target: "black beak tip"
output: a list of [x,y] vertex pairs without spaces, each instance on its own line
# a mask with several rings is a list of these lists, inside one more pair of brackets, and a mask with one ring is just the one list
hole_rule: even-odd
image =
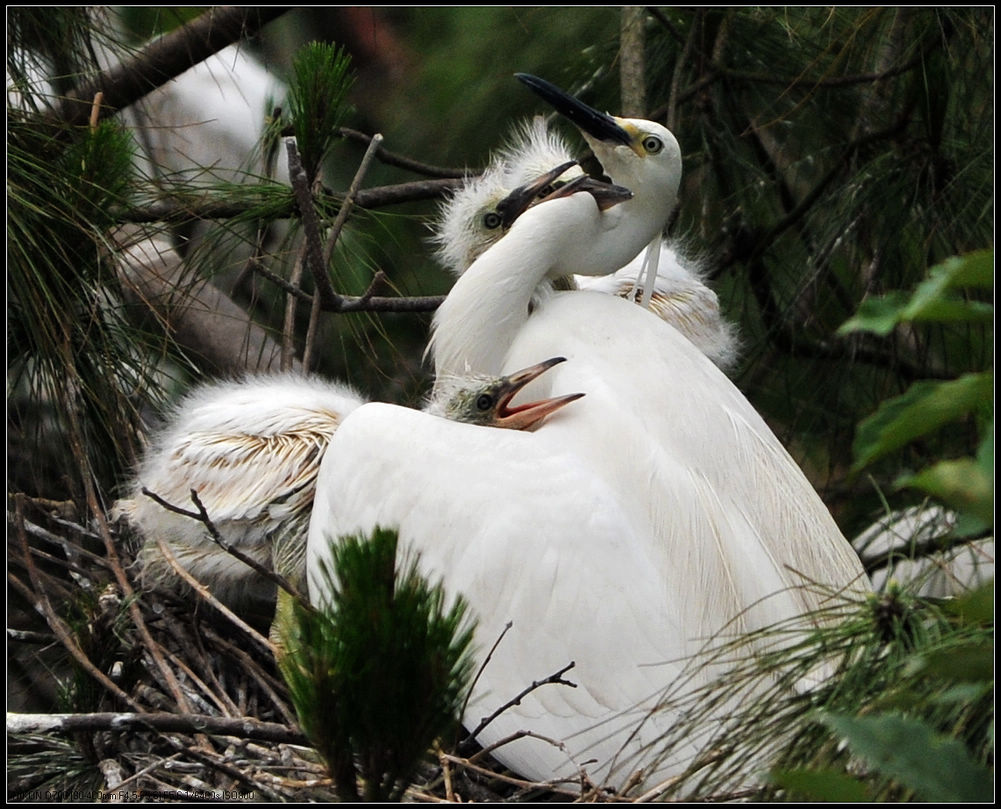
[[515,73],[517,78],[561,114],[589,135],[603,141],[630,145],[631,136],[609,115],[593,108],[544,79],[525,73]]

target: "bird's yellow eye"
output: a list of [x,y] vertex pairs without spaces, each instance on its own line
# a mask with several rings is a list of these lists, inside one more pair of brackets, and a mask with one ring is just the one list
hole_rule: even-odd
[[479,395],[476,401],[477,410],[484,411],[490,410],[494,405],[494,396],[484,393]]
[[651,135],[643,139],[642,145],[647,154],[656,154],[663,150],[664,144],[660,138]]
[[489,211],[483,217],[483,224],[486,229],[491,230],[495,229],[501,225],[502,221],[502,217],[497,212]]

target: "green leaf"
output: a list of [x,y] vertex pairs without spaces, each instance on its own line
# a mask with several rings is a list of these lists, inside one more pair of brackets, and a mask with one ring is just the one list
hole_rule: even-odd
[[993,800],[993,775],[989,770],[972,760],[962,742],[936,733],[924,722],[895,715],[856,717],[829,715],[822,717],[823,722],[844,737],[853,753],[864,759],[874,768],[914,791],[920,800],[935,802],[980,802]]
[[843,772],[828,770],[816,770],[796,769],[794,770],[776,771],[771,774],[771,780],[788,791],[815,800],[830,802],[867,802],[871,800],[863,784]]
[[[971,459],[964,458],[938,463],[913,475],[902,477],[895,482],[898,487],[916,488],[952,507],[982,522],[985,529],[993,525],[993,476],[985,475],[980,465]],[[967,531],[972,526],[966,526]]]
[[924,381],[916,383],[902,395],[883,402],[877,412],[859,424],[853,446],[856,462],[852,470],[857,471],[913,440],[990,403],[993,395],[993,372],[983,372],[976,374],[968,374],[951,381]]
[[842,335],[859,331],[869,331],[881,336],[889,335],[900,321],[900,313],[907,304],[907,293],[900,291],[894,291],[883,296],[862,300],[857,313],[838,329],[837,334]]
[[985,302],[964,300],[956,295],[956,290],[966,287],[989,289],[993,287],[993,250],[983,250],[963,256],[954,256],[931,268],[927,279],[920,284],[909,298],[905,292],[894,291],[880,297],[867,299],[862,302],[857,313],[839,328],[838,333],[842,335],[858,331],[869,331],[885,337],[901,322],[992,322],[994,314],[993,306]]

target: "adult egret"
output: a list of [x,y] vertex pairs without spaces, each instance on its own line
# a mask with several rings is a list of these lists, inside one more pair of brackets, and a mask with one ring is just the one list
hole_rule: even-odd
[[[181,401],[154,438],[128,489],[127,497],[114,504],[113,515],[122,516],[146,539],[141,555],[144,576],[156,581],[169,579],[172,571],[157,547],[157,537],[165,540],[180,565],[224,600],[239,604],[272,599],[273,586],[214,542],[204,523],[169,510],[142,493],[143,487],[173,505],[193,511],[190,493],[194,489],[223,540],[266,567],[272,567],[295,580],[301,579],[307,528],[320,461],[341,421],[366,401],[349,386],[294,374],[272,374],[202,385]],[[584,394],[571,394],[522,405],[512,405],[512,399],[526,385],[563,359],[555,358],[502,377],[468,376],[444,380],[440,391],[425,406],[429,413],[478,425],[517,430],[535,429],[547,416]]]
[[[484,251],[506,232],[504,211],[497,210],[511,191],[532,181],[554,167],[573,159],[568,145],[540,116],[518,126],[511,141],[495,154],[487,168],[480,176],[471,178],[442,204],[432,235],[439,261],[457,277]],[[704,283],[698,263],[682,255],[672,240],[660,239],[658,269],[650,305],[652,311],[677,329],[723,369],[730,367],[736,358],[737,340],[733,326],[721,315],[717,295]],[[611,275],[597,277],[574,275],[572,284],[563,288],[577,287],[635,299],[639,291],[638,279],[644,262],[642,253]],[[574,166],[562,176],[571,179],[583,173]],[[560,287],[562,279],[552,282]]]
[[[650,764],[642,779],[647,785],[679,773],[699,745],[660,762],[648,748],[678,717],[667,707],[647,716],[660,694],[678,686],[682,665],[719,634],[738,635],[799,618],[808,623],[816,609],[868,590],[863,568],[814,489],[757,412],[718,368],[676,330],[647,311],[618,297],[586,291],[554,292],[529,312],[529,301],[541,281],[567,274],[569,256],[590,255],[587,271],[611,273],[661,229],[671,210],[643,229],[620,213],[632,200],[605,209],[567,185],[516,217],[505,236],[485,251],[457,281],[435,316],[429,349],[438,374],[501,373],[538,350],[569,359],[529,387],[535,397],[556,390],[583,390],[587,397],[531,435],[515,436],[437,421],[383,406],[358,408],[339,430],[321,466],[309,532],[308,571],[328,555],[330,539],[382,526],[396,528],[450,591],[463,593],[484,622],[478,641],[489,646],[500,623],[515,622],[477,682],[465,721],[469,725],[551,669],[575,660],[578,689],[555,688],[534,692],[490,723],[478,737],[487,746],[525,729],[565,743],[565,750],[524,738],[495,750],[496,758],[522,775],[540,780],[575,774],[574,761],[597,759],[591,774],[621,787],[635,766]],[[648,172],[658,181],[662,198],[675,199],[681,172],[671,135],[654,123],[631,122],[649,149],[613,147],[623,185],[649,189]],[[505,200],[504,212],[513,216],[558,176],[558,169]],[[609,116],[602,130],[617,143],[632,136]],[[686,689],[702,686],[711,673],[706,669],[686,680]],[[312,580],[310,598],[323,601],[322,585]],[[649,208],[636,215],[652,220]]]

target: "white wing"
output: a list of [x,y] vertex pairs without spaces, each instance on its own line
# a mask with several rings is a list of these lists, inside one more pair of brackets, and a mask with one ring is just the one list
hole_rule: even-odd
[[596,757],[603,763],[590,769],[598,778],[605,774],[630,731],[642,726],[619,763],[627,769],[641,749],[666,729],[655,721],[642,724],[656,697],[680,676],[684,632],[674,588],[657,571],[648,539],[613,495],[604,478],[590,470],[572,450],[546,440],[549,423],[533,434],[461,424],[392,405],[370,404],[355,411],[338,430],[322,463],[310,527],[307,564],[313,601],[324,598],[315,573],[331,538],[380,526],[398,528],[402,545],[421,552],[423,568],[432,580],[442,577],[448,593],[465,595],[479,620],[476,638],[481,658],[511,620],[512,625],[480,678],[466,720],[470,727],[532,683],[575,661],[575,667],[566,675],[578,688],[550,684],[529,694],[518,707],[502,714],[478,738],[487,745],[524,728],[568,743],[567,754],[539,739],[526,738],[499,749],[496,757],[516,771],[539,780],[576,773],[573,763]]

